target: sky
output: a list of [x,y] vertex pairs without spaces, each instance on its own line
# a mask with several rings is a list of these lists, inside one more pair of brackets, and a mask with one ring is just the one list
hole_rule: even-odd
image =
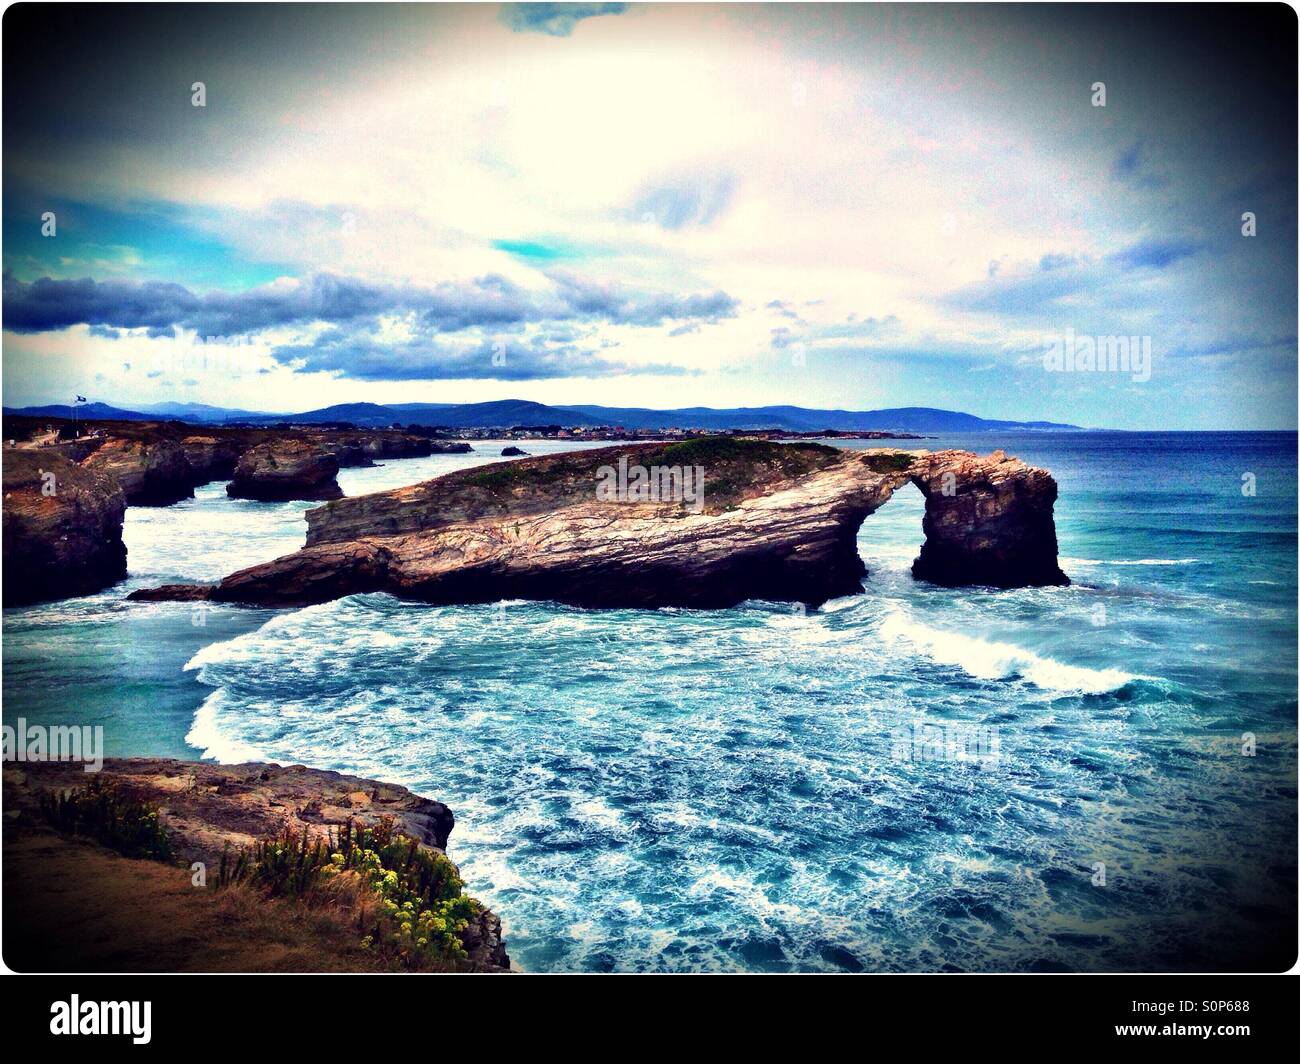
[[[797,405],[822,408],[941,407],[992,417],[1131,429],[1294,429],[1297,403],[1295,14],[1285,5],[1217,13],[1176,8],[930,5],[683,5],[571,4],[12,7],[4,14],[3,399],[6,406],[70,401],[75,393],[126,408],[173,400],[288,413],[344,402],[467,402],[509,398],[645,407]],[[1150,362],[1094,371],[1047,358],[1055,344],[1118,351],[1116,338]]]

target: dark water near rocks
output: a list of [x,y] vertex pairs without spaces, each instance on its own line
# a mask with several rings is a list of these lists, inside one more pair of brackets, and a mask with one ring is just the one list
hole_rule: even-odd
[[[4,612],[4,719],[105,725],[109,753],[295,761],[398,781],[449,803],[458,817],[450,848],[473,891],[503,916],[511,957],[529,970],[910,970],[1195,969],[1246,964],[1295,932],[1297,540],[1296,434],[1039,434],[951,436],[908,445],[1007,450],[1056,474],[1061,561],[1074,586],[1005,592],[941,590],[912,582],[907,569],[921,541],[921,495],[909,487],[863,525],[859,548],[871,571],[865,592],[810,614],[760,601],[727,611],[594,612],[518,601],[495,607],[431,608],[368,595],[292,612],[123,602],[125,590],[173,579],[210,579],[301,545],[303,505],[231,502],[217,484],[175,508],[127,511],[130,581],[101,595]],[[348,495],[408,483],[485,459],[474,454],[395,462],[339,477]],[[1242,474],[1255,474],[1256,495],[1242,495]]]

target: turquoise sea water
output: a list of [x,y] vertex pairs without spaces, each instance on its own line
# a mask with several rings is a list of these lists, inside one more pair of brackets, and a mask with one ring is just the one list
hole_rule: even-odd
[[[449,849],[473,891],[503,917],[511,958],[528,970],[1144,970],[1286,965],[1294,936],[1296,849],[1296,434],[1041,434],[944,437],[906,445],[1007,451],[1052,470],[1060,485],[1056,524],[1069,588],[955,592],[912,582],[908,569],[921,541],[921,495],[909,487],[864,523],[858,544],[870,571],[864,592],[810,613],[763,601],[724,611],[588,611],[533,602],[435,609],[373,594],[291,612],[123,602],[126,590],[175,579],[210,579],[301,545],[303,506],[230,501],[219,484],[172,508],[128,510],[129,581],[100,595],[4,612],[4,720],[105,725],[108,753],[298,762],[393,780],[449,803],[458,818]],[[500,445],[470,456],[433,456],[340,475],[347,495],[409,483],[499,454]],[[1244,473],[1254,474],[1256,494],[1242,495]],[[561,445],[524,444],[535,454]]]

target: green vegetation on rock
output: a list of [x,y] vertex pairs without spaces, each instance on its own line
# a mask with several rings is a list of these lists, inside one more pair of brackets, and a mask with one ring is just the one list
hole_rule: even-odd
[[99,779],[92,779],[86,787],[77,791],[41,794],[39,800],[41,812],[53,826],[66,833],[90,838],[125,856],[169,862],[174,859],[171,843],[156,805],[133,797],[119,786]]
[[893,473],[905,471],[913,465],[916,457],[906,452],[894,452],[890,453],[877,453],[864,455],[862,460],[864,465],[873,472],[880,473]]
[[273,896],[295,898],[309,905],[328,904],[341,880],[350,879],[373,897],[373,905],[357,905],[357,926],[366,933],[361,943],[404,968],[454,968],[469,960],[461,936],[482,911],[480,903],[463,893],[463,884],[453,863],[445,855],[393,831],[393,821],[387,817],[374,827],[356,826],[350,821],[329,841],[287,831],[282,837],[261,841],[231,861],[228,853],[223,854],[217,878],[218,887],[244,882]]

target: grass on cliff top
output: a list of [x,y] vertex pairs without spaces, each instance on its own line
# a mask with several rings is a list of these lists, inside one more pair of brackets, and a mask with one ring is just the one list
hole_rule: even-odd
[[39,797],[40,811],[54,827],[66,833],[90,838],[125,856],[171,862],[174,858],[170,838],[161,821],[158,806],[138,799],[119,788],[96,777],[82,790],[54,794],[42,793]]
[[914,463],[916,457],[906,452],[894,452],[879,454],[868,454],[863,456],[863,464],[874,473],[888,473],[901,472],[909,469]]
[[[730,498],[742,494],[749,485],[775,472],[782,478],[799,477],[832,464],[842,458],[843,452],[836,448],[814,443],[778,443],[766,440],[712,435],[645,450],[628,450],[628,458],[644,466],[703,466],[707,489],[713,498]],[[593,477],[597,465],[611,464],[608,453],[584,462],[580,451],[546,463],[515,462],[496,465],[466,474],[461,483],[494,491],[513,491],[517,489],[543,489],[563,482]]]
[[126,858],[85,838],[59,833],[34,820],[19,820],[4,827],[4,960],[19,972],[384,972],[392,970],[374,951],[362,949],[352,918],[338,909],[309,909],[291,899],[269,898],[252,888],[236,886],[222,891],[195,888],[188,866]]
[[[465,894],[456,868],[446,856],[394,831],[391,817],[374,827],[354,826],[350,820],[330,842],[291,834],[264,840],[238,855],[223,854],[213,887],[251,889],[263,897],[287,901],[311,910],[332,909],[359,931],[360,945],[388,968],[449,972],[463,967],[467,957],[461,936],[481,911],[480,902]],[[122,855],[174,865],[177,857],[157,804],[137,798],[120,785],[96,777],[80,790],[39,795],[39,807],[47,822],[63,833],[93,840]]]

